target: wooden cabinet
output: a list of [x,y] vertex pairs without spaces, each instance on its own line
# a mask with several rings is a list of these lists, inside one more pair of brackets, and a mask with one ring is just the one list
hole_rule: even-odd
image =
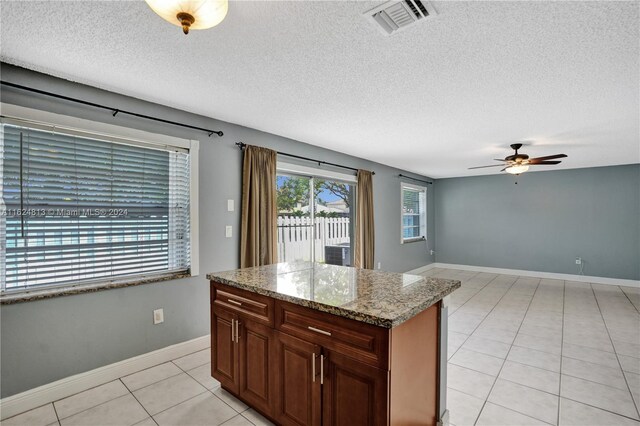
[[387,329],[329,314],[211,282],[212,376],[221,382],[224,388],[278,424],[301,426],[322,426],[435,425],[437,421],[438,371],[438,303],[395,328]]
[[218,380],[224,388],[233,393],[237,393],[239,389],[238,358],[238,347],[235,341],[235,322],[238,316],[225,309],[212,309],[211,317],[212,351],[212,376]]
[[283,425],[310,426],[320,426],[322,403],[319,361],[322,347],[277,331],[277,354],[279,377],[279,383],[276,401],[275,419]]
[[387,399],[388,371],[373,367],[333,351],[326,351],[322,361],[326,363],[323,390],[323,425],[372,425],[379,426],[388,424]]
[[217,379],[226,390],[239,396],[258,411],[268,415],[272,413],[273,405],[273,397],[276,387],[276,370],[272,367],[276,362],[275,339],[275,331],[267,326],[245,318],[223,307],[215,306],[212,310],[212,376]]

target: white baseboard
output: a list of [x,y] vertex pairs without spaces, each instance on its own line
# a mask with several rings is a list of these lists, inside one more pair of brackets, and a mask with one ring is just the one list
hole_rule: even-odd
[[409,274],[418,275],[427,271],[434,268],[435,267],[435,263],[430,263],[432,264],[425,265],[415,269],[406,272],[404,273]]
[[443,268],[482,272],[510,275],[525,276],[530,277],[552,279],[609,285],[626,286],[631,287],[640,288],[640,280],[635,280],[601,277],[556,273],[510,269],[454,264],[436,262],[411,271],[408,273],[421,273],[434,268]]
[[198,338],[166,347],[105,366],[56,381],[0,400],[0,412],[1,420],[58,400],[133,373],[189,354],[210,347],[210,334]]

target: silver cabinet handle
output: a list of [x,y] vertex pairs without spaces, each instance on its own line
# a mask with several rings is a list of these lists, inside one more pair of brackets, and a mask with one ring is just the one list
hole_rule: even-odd
[[316,354],[314,353],[312,353],[312,381],[315,382],[315,378],[316,374],[315,369],[315,364]]
[[240,336],[239,335],[239,322],[237,319],[235,323],[236,325],[236,333],[235,331],[236,339],[236,343],[240,342],[239,341]]
[[310,326],[308,326],[308,329],[315,332],[329,336],[331,336],[331,332],[330,332],[323,330]]
[[324,356],[322,355],[320,355],[321,360],[320,371],[320,381],[321,385],[323,385],[324,371],[323,373],[324,361]]
[[234,304],[238,306],[242,306],[242,303],[232,299],[227,299],[228,302]]
[[233,319],[231,319],[231,341],[234,342],[235,342],[235,335],[234,337],[235,329],[235,323],[234,325],[235,320]]

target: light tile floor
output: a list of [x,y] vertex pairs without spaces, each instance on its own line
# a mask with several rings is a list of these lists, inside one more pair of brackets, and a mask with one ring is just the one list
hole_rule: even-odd
[[457,426],[478,425],[625,425],[640,426],[640,289],[634,288],[434,268],[423,275],[462,280],[462,287],[451,295],[449,308],[448,375],[448,407],[450,411],[450,423]]
[[[462,287],[452,294],[449,307],[448,366],[448,403],[451,424],[456,426],[479,425],[509,426],[530,425],[621,425],[640,426],[640,289],[435,268],[424,275],[462,280]],[[211,378],[208,349],[133,374],[5,420],[1,426],[94,425],[181,425],[267,425],[272,423],[220,388],[220,384]]]
[[206,349],[135,373],[8,419],[2,422],[2,426],[45,426],[54,425],[69,426],[73,425],[90,426],[112,425],[117,426],[131,425],[142,426],[168,425],[185,426],[217,425],[234,426],[271,425],[271,423],[237,399],[220,388],[220,383],[211,377],[210,350]]

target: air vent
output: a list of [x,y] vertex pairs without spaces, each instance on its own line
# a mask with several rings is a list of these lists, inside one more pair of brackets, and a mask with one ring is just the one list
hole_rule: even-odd
[[395,33],[422,20],[427,17],[438,14],[433,7],[428,1],[414,0],[392,0],[377,7],[363,14],[377,25],[385,35],[390,35]]

